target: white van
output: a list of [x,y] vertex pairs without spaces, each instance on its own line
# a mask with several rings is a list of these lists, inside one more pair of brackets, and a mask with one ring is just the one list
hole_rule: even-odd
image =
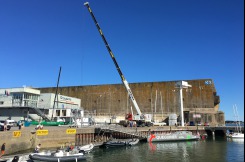
[[[7,125],[11,126],[12,127],[16,127],[17,126],[17,122],[14,120],[5,120],[7,121]],[[4,123],[3,121],[2,123]]]
[[[0,120],[0,131],[4,131],[4,126],[5,120]],[[11,128],[11,127],[8,123],[7,125],[7,130],[10,130]]]
[[17,121],[13,120],[8,120],[10,121],[6,121],[13,127],[17,127]]
[[168,125],[164,122],[153,122],[153,125],[156,126],[165,126]]

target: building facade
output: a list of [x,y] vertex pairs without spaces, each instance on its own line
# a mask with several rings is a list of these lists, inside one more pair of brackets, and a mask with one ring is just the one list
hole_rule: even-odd
[[19,88],[12,88],[0,89],[0,107],[38,107],[39,98],[40,94],[40,90],[31,88],[29,87],[23,87]]
[[[108,85],[101,85],[79,86],[59,87],[59,93],[69,96],[81,99],[81,104],[84,110],[95,116],[99,116],[122,117],[131,111],[131,106],[133,106],[130,101],[126,90],[123,84],[112,84]],[[192,86],[182,91],[183,96],[184,118],[186,124],[192,121],[202,123],[207,122],[213,125],[223,125],[225,122],[224,113],[219,110],[220,97],[217,94],[214,83],[212,79],[201,79],[197,80],[185,80]],[[175,114],[180,115],[180,105],[179,90],[176,86],[176,81],[166,81],[164,82],[157,82],[135,83],[128,84],[132,91],[142,113],[147,114],[152,114],[158,120],[168,121],[169,114]],[[55,87],[50,87],[46,88],[39,88],[42,93],[54,93],[56,89]],[[138,113],[134,109],[133,109],[134,113]]]
[[75,115],[79,117],[83,117],[83,109],[81,109],[81,99],[62,95],[58,94],[56,98],[54,93],[40,93],[40,90],[29,87],[22,87],[20,88],[8,88],[0,89],[0,118],[10,118],[14,117],[15,119],[30,118],[33,120],[39,120],[45,116],[46,119],[57,118],[69,118]]
[[[83,116],[83,109],[81,109],[81,99],[76,98],[62,95],[58,94],[57,97],[54,93],[41,93],[40,96],[39,105],[39,109],[43,109],[45,114],[46,115],[50,118],[54,117],[55,118],[60,118],[73,117],[74,115],[73,110],[79,110],[79,117]],[[56,98],[54,97],[56,96]]]

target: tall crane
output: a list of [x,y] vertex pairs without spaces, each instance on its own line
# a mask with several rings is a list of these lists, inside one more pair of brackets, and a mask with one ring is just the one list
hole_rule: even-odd
[[96,19],[90,7],[88,2],[85,2],[84,4],[87,8],[90,13],[91,16],[100,34],[107,49],[114,63],[124,85],[133,104],[137,112],[137,115],[132,116],[132,119],[130,120],[134,120],[139,121],[139,120],[143,121],[145,120],[145,116],[142,113],[138,105],[130,88],[128,83],[123,74],[116,60],[114,55],[111,50],[109,44],[108,44],[106,39]]

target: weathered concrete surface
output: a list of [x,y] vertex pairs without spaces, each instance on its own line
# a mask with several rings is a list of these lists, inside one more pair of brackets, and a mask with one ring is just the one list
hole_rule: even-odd
[[[63,95],[79,98],[81,99],[81,105],[86,111],[95,116],[103,116],[110,117],[108,116],[124,117],[127,112],[129,114],[131,105],[128,99],[127,92],[122,84],[109,84],[107,85],[74,86],[63,87],[59,87],[59,93]],[[203,123],[208,121],[211,125],[224,124],[225,122],[224,113],[219,110],[220,99],[216,91],[214,83],[212,79],[201,79],[197,80],[186,80],[192,87],[183,90],[183,95],[184,117],[186,122],[195,121],[193,117],[194,114],[199,114],[202,116],[197,120]],[[169,114],[175,113],[179,115],[179,91],[175,85],[176,81],[168,81],[164,82],[158,82],[136,83],[131,83],[130,87],[143,114],[155,114],[157,120],[167,120]],[[42,93],[56,93],[56,87],[48,87],[46,88],[39,88]]]
[[[76,136],[84,138],[82,141],[91,142],[90,140],[95,138],[88,139],[89,137],[94,136],[101,136],[94,130],[99,129],[104,129],[108,127],[106,126],[101,127],[95,126],[79,128],[76,128],[76,134],[67,134],[67,130],[75,129],[74,128],[60,127],[51,127],[46,126],[43,130],[48,130],[48,134],[41,136],[37,135],[37,131],[34,126],[24,127],[26,128],[21,129],[21,135],[18,137],[14,137],[14,133],[18,131],[16,127],[9,131],[0,131],[0,144],[6,142],[6,155],[15,153],[21,151],[32,149],[38,144],[41,143],[41,149],[54,148],[56,147],[59,148],[67,143],[75,145],[76,140]],[[129,128],[131,127],[124,128],[114,124],[115,131],[113,133],[118,136],[117,130],[118,128],[123,130],[124,133],[126,128],[128,130],[125,132],[136,132],[134,133],[140,132],[146,135],[149,131],[154,131],[159,133],[175,131],[184,130],[192,131],[194,133],[199,132],[200,134],[204,134],[206,129],[210,127],[198,126],[188,126],[182,127],[178,126],[163,126],[141,127],[135,127]],[[112,132],[110,131],[102,135],[102,137],[105,141],[109,137]],[[126,137],[123,134],[122,137]]]
[[29,129],[23,129],[19,132],[22,134],[18,137],[14,137],[14,132],[19,130],[1,131],[0,134],[0,142],[1,146],[5,141],[6,145],[6,149],[5,154],[11,154],[11,153],[30,149],[35,146],[35,136],[31,133]]
[[[68,143],[75,144],[75,134],[67,134],[66,131],[68,129],[73,129],[75,128],[61,127],[44,127],[43,131],[44,130],[48,130],[48,134],[46,135],[37,135],[34,125],[30,127],[26,127],[20,130],[21,134],[19,137],[14,137],[14,133],[18,132],[19,130],[13,128],[12,130],[8,131],[1,131],[0,134],[0,142],[1,146],[5,141],[6,145],[6,154],[13,154],[13,153],[25,150],[34,149],[36,145],[40,143],[42,148],[51,148],[60,147],[65,144]],[[75,133],[94,133],[94,128],[77,128]]]

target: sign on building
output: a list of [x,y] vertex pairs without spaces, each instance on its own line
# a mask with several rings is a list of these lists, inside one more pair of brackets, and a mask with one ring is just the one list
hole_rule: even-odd
[[201,114],[193,114],[193,118],[201,118]]

